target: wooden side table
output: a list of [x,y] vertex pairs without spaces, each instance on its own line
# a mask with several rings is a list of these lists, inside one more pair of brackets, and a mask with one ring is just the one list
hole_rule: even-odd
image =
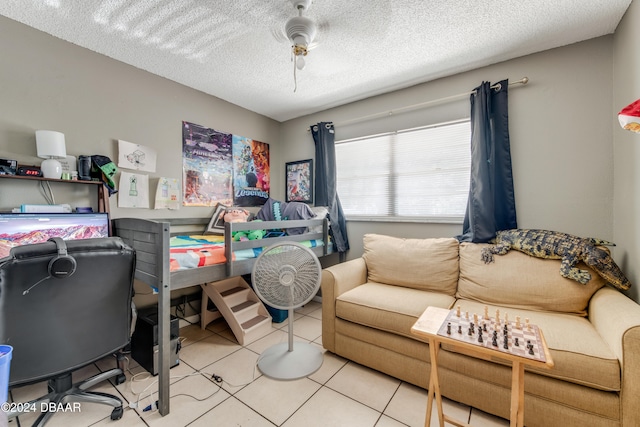
[[469,424],[450,417],[443,413],[442,406],[442,399],[439,386],[437,360],[441,344],[446,344],[451,346],[461,353],[469,356],[486,360],[491,360],[496,358],[512,362],[510,427],[523,427],[524,415],[524,366],[540,367],[549,369],[553,367],[553,362],[546,343],[541,331],[539,331],[540,342],[538,344],[544,353],[543,361],[520,356],[506,351],[502,351],[486,346],[438,334],[452,310],[435,307],[428,307],[411,329],[412,334],[428,340],[430,350],[431,366],[425,427],[430,425],[433,401],[435,397],[440,427],[444,427],[445,422],[458,426],[469,426]]

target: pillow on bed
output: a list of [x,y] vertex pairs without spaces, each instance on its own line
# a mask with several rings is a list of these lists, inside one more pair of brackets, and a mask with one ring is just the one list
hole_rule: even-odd
[[203,235],[216,234],[224,234],[224,217],[226,210],[228,207],[225,205],[219,203],[215,206],[213,214],[209,222],[204,231]]
[[[324,206],[315,206],[310,208],[311,210],[315,215],[314,219],[321,219],[328,218],[328,207]],[[312,233],[322,233],[323,231],[323,225],[321,224],[313,227],[309,227],[309,231]]]

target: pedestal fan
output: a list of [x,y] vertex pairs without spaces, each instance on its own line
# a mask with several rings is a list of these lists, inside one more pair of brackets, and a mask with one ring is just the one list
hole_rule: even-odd
[[288,343],[280,343],[266,349],[261,355],[258,361],[258,367],[263,374],[274,379],[292,380],[307,376],[319,369],[323,361],[323,357],[321,349],[311,343],[293,342],[293,310],[307,303],[316,295],[320,286],[321,272],[321,265],[315,254],[308,248],[296,242],[283,242],[274,244],[262,252],[257,259],[252,270],[252,281],[255,292],[262,301],[276,309],[288,310]]

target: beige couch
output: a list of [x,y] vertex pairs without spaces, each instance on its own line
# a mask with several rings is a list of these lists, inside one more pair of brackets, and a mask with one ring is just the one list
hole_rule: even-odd
[[[586,286],[560,276],[560,261],[534,258],[516,251],[495,258],[495,263],[483,264],[480,255],[482,244],[459,243],[453,238],[429,239],[405,239],[369,234],[364,237],[364,257],[326,268],[322,275],[323,344],[326,349],[338,355],[424,388],[428,387],[429,359],[428,345],[410,333],[410,328],[428,306],[451,308],[460,305],[463,312],[483,314],[486,305],[492,314],[497,309],[513,318],[528,318],[543,331],[555,364],[552,370],[527,370],[525,374],[525,426],[640,426],[640,305],[610,287],[593,271],[591,280]],[[509,365],[470,358],[445,347],[439,354],[439,377],[443,396],[505,418],[509,417],[511,375]]]

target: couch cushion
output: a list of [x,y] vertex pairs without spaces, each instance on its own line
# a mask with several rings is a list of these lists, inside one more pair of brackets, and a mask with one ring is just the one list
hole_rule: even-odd
[[[487,305],[491,316],[499,309],[502,317],[506,312],[511,322],[519,315],[523,321],[528,318],[532,324],[539,326],[548,345],[555,366],[551,369],[533,368],[527,367],[527,370],[543,375],[607,391],[619,391],[621,386],[620,380],[621,376],[619,361],[599,334],[588,320],[579,316],[566,314],[515,309],[508,309],[504,307],[493,305]],[[457,300],[453,306],[460,306],[462,312],[476,313],[481,317],[484,311],[485,304],[471,301]],[[485,378],[483,372],[474,371],[471,365],[463,370],[467,375],[487,381],[496,381],[496,378]],[[442,366],[449,369],[460,370],[462,365],[454,360],[447,362],[448,358],[443,358]],[[450,347],[443,346],[446,350],[454,352]]]
[[425,291],[377,283],[368,282],[342,294],[336,299],[336,317],[355,323],[381,330],[396,333],[407,337],[416,338],[410,331],[413,325],[428,306],[434,306],[446,308],[450,308],[455,301],[453,297],[442,293]]
[[372,234],[365,234],[363,239],[364,247],[363,257],[367,265],[369,281],[426,290],[437,291],[453,296],[456,290],[459,270],[458,255],[458,241],[454,238],[416,239],[408,239]]
[[592,295],[606,283],[599,275],[582,263],[578,263],[578,268],[588,270],[593,278],[585,285],[560,276],[561,260],[543,259],[530,256],[512,249],[505,255],[494,255],[494,262],[485,265],[481,258],[481,251],[487,244],[461,243],[460,248],[460,275],[456,297],[491,304],[495,304],[509,307],[585,315],[588,303]]

